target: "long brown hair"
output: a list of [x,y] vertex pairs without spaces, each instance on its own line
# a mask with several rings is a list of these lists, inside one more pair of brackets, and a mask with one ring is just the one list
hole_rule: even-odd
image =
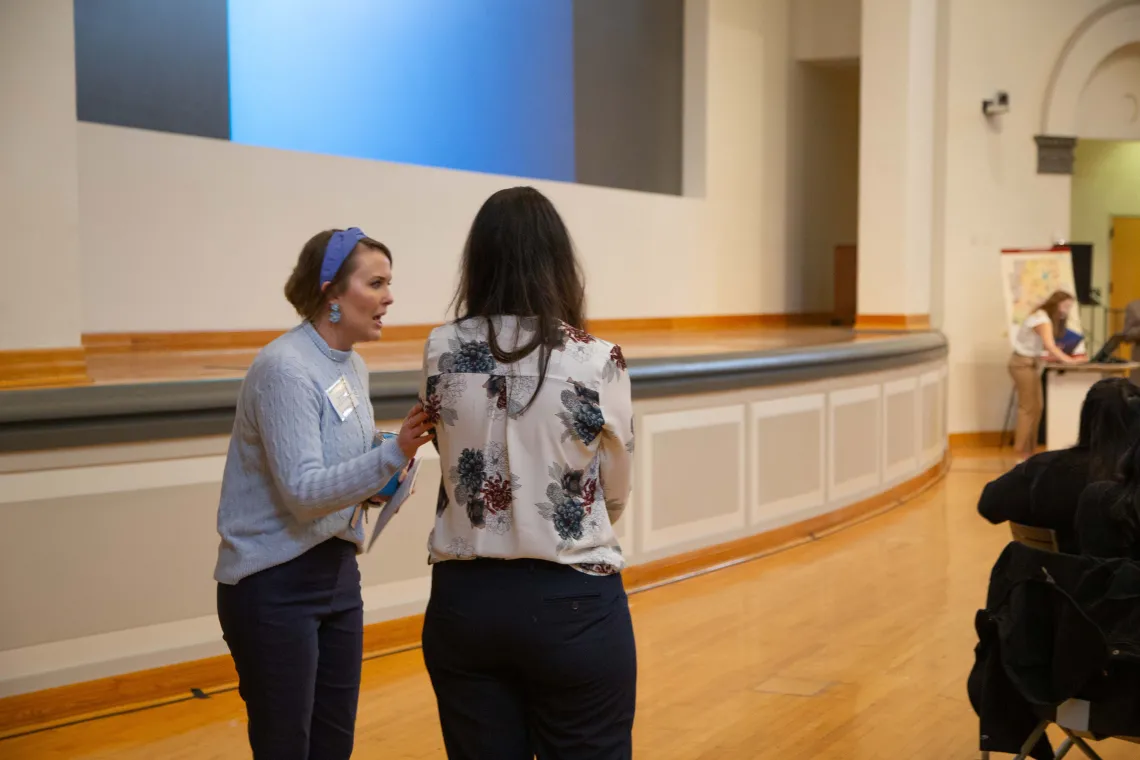
[[[576,329],[585,329],[585,293],[583,272],[574,252],[572,241],[561,217],[551,202],[535,188],[518,187],[499,191],[489,197],[477,214],[470,230],[462,257],[460,284],[453,300],[456,318],[460,320],[483,316],[488,322],[489,346],[495,359],[503,364],[517,362],[535,350],[539,351],[539,376],[535,396],[544,383],[551,352],[559,344],[562,322]],[[499,344],[491,316],[508,315],[537,318],[537,330],[529,342],[509,351]],[[534,401],[534,395],[524,409]]]
[[1053,334],[1054,340],[1059,340],[1064,334],[1067,328],[1067,315],[1062,315],[1060,308],[1061,304],[1075,299],[1072,295],[1062,290],[1057,290],[1052,293],[1047,300],[1039,306],[1038,310],[1045,311],[1049,318],[1053,328]]

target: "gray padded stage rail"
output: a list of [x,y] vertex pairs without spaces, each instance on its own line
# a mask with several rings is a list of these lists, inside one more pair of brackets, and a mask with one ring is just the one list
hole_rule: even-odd
[[[229,434],[241,379],[144,383],[0,392],[0,453]],[[939,359],[947,355],[947,341],[940,332],[924,332],[866,341],[678,358],[631,360],[629,364],[634,398],[674,396],[811,381],[892,369]],[[419,371],[373,372],[370,378],[370,391],[377,419],[400,419],[416,401]]]

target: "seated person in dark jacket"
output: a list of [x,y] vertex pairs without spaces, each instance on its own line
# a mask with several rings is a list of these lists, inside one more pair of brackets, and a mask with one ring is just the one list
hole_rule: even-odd
[[1118,480],[1093,482],[1082,492],[1075,523],[1081,553],[1100,558],[1120,558],[1140,560],[1140,400],[1134,400],[1130,405],[1133,410],[1133,440],[1129,451],[1122,461]]
[[1080,497],[1088,483],[1109,479],[1115,475],[1118,463],[1131,442],[1128,423],[1130,399],[1140,399],[1140,389],[1124,378],[1106,378],[1095,383],[1088,392],[1081,408],[1078,442],[1073,448],[1044,452],[1033,456],[985,486],[978,504],[978,512],[993,524],[1007,521],[1054,530],[1060,551],[1072,554],[1080,552],[1073,521]]

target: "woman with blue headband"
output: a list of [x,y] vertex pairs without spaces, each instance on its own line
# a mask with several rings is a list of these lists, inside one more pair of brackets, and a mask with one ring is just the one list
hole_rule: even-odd
[[363,611],[357,555],[364,543],[362,505],[404,470],[419,447],[431,440],[430,424],[419,404],[410,411],[396,437],[377,443],[366,365],[353,348],[356,343],[378,340],[391,303],[391,252],[383,245],[354,228],[321,232],[306,243],[284,293],[303,319],[299,326],[267,345],[253,362],[240,391],[223,480],[217,523],[221,539],[215,572],[219,621],[239,676],[239,692],[247,707],[249,739],[255,760],[348,759],[352,751],[362,661]]

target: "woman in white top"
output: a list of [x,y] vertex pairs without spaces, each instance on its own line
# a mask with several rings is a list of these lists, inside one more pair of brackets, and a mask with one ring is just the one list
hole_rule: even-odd
[[1056,343],[1056,339],[1064,335],[1068,316],[1074,303],[1073,296],[1063,291],[1056,291],[1023,321],[1014,338],[1013,351],[1009,363],[1009,371],[1015,385],[1018,399],[1018,413],[1014,449],[1019,460],[1023,461],[1034,453],[1043,406],[1040,372],[1042,357],[1068,364],[1082,363],[1087,360],[1067,355]]
[[535,189],[515,188],[495,193],[476,215],[464,252],[455,321],[432,332],[425,349],[422,403],[434,425],[442,472],[435,526],[428,543],[434,578],[423,633],[424,658],[435,690],[448,758],[629,759],[636,687],[636,653],[631,621],[621,575],[625,563],[613,527],[630,493],[633,432],[631,389],[622,349],[584,332],[584,285],[567,230],[552,204]]

